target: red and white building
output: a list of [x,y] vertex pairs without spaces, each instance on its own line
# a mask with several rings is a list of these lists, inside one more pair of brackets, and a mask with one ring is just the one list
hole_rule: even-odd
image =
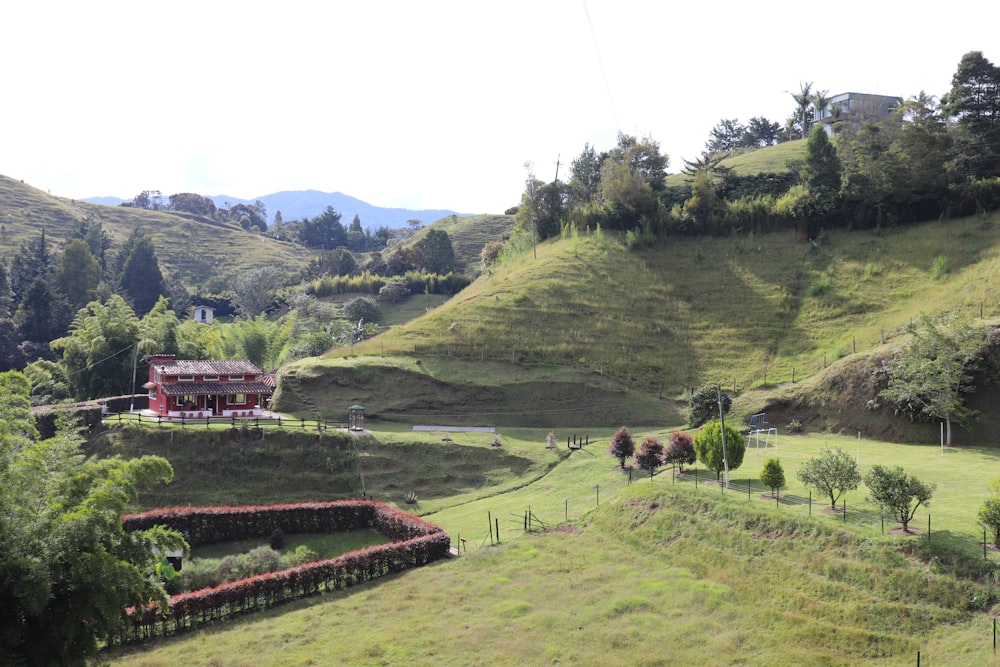
[[189,419],[213,417],[261,417],[274,390],[273,382],[267,382],[260,369],[250,362],[243,360],[219,361],[178,360],[172,355],[150,355],[146,360],[149,365],[149,380],[143,387],[149,391],[149,411],[157,416]]

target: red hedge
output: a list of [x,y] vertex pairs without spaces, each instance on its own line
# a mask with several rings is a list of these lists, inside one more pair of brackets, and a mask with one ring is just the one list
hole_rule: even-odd
[[286,533],[331,532],[372,526],[394,542],[353,551],[332,559],[316,561],[280,571],[263,574],[170,597],[166,611],[155,605],[124,610],[126,619],[118,644],[186,630],[206,621],[218,620],[326,590],[336,590],[445,557],[449,554],[450,538],[441,528],[385,503],[368,500],[340,501],[259,506],[166,508],[122,517],[125,531],[141,530],[156,525],[163,525],[183,532],[192,545],[270,535],[276,526]]

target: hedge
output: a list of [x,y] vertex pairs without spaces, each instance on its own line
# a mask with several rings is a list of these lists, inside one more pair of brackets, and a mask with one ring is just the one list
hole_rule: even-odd
[[192,545],[254,537],[267,537],[276,527],[286,534],[304,532],[331,532],[368,527],[374,528],[394,542],[353,551],[334,558],[308,563],[284,570],[259,575],[169,597],[166,608],[156,604],[124,610],[124,623],[115,643],[123,644],[156,636],[163,636],[194,628],[203,623],[223,620],[239,614],[262,609],[302,596],[340,589],[434,561],[449,555],[450,538],[441,528],[385,503],[370,499],[261,506],[165,508],[122,517],[125,531],[141,530],[158,524],[181,531]]

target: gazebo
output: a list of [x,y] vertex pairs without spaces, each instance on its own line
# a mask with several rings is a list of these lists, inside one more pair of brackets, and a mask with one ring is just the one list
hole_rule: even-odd
[[349,416],[348,431],[363,431],[364,429],[365,408],[361,405],[352,405],[349,410]]

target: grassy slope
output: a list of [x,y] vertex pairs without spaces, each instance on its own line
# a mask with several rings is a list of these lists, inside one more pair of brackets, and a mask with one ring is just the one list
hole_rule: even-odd
[[[348,394],[378,406],[381,413],[410,407],[414,392],[404,382],[379,384],[377,396],[354,379],[363,367],[382,367],[381,355],[419,357],[422,367],[407,360],[406,379],[429,385],[428,403],[437,403],[434,387],[445,393],[451,385],[502,384],[491,378],[510,372],[528,378],[538,365],[576,371],[581,386],[610,379],[647,395],[681,398],[689,387],[715,382],[738,390],[817,377],[838,360],[864,355],[900,342],[898,331],[917,314],[955,308],[990,319],[1000,317],[1000,275],[994,270],[1000,250],[1000,214],[989,217],[929,223],[881,232],[827,232],[819,245],[805,243],[792,233],[725,239],[672,239],[657,249],[628,251],[611,235],[559,239],[539,245],[537,260],[530,255],[480,278],[453,299],[412,322],[347,350],[335,350],[321,360],[304,360],[287,369],[287,376],[310,379],[295,395],[278,395],[283,409],[300,410],[309,402],[335,412]],[[496,395],[470,393],[461,407],[449,398],[446,410],[489,412]],[[941,280],[931,279],[930,268],[938,255],[946,257],[951,271]],[[573,387],[552,387],[552,401],[574,401]],[[538,397],[526,393],[527,402],[505,404],[507,409],[531,410]],[[451,371],[433,376],[434,363],[448,364]]]
[[308,263],[311,253],[301,247],[250,233],[235,225],[208,220],[203,218],[127,208],[102,206],[52,196],[8,177],[0,176],[0,256],[13,254],[20,243],[36,237],[44,227],[48,238],[57,248],[75,229],[81,220],[99,221],[112,240],[111,259],[135,228],[140,228],[152,237],[161,268],[166,274],[175,273],[190,286],[198,286],[215,279],[236,275],[245,270],[270,265],[290,274],[296,273]]
[[[636,480],[630,487],[603,451],[611,430],[596,434],[590,451],[561,455],[543,450],[544,431],[505,431],[504,448],[537,462],[559,461],[544,477],[514,473],[529,484],[442,507],[419,508],[454,537],[467,537],[468,555],[352,590],[294,603],[281,609],[112,656],[112,664],[159,666],[196,656],[200,664],[228,665],[357,664],[734,664],[911,665],[917,649],[930,664],[969,665],[999,664],[991,654],[988,611],[979,611],[985,589],[950,578],[942,561],[928,567],[900,555],[893,546],[911,538],[881,537],[878,523],[847,524],[796,505],[775,506],[757,485],[752,498],[685,481],[673,486],[669,474]],[[907,470],[939,484],[933,503],[935,542],[971,553],[976,550],[975,507],[986,493],[982,469],[996,461],[996,450],[970,447],[941,453],[936,448],[894,445],[865,440],[861,446],[862,467],[906,459]],[[778,449],[793,493],[805,495],[793,471],[822,446],[840,446],[853,453],[854,439],[820,434],[782,438]],[[563,523],[564,506],[569,517],[563,531],[525,536],[518,517],[529,507],[543,522]],[[756,475],[773,449],[749,452],[735,479]],[[500,519],[503,547],[483,546],[487,512]],[[480,435],[452,434],[485,457],[495,455]],[[379,432],[408,456],[404,444],[416,436]],[[863,489],[848,494],[849,507],[863,506]],[[920,510],[914,525],[926,525],[926,511]],[[600,486],[600,506],[595,503],[594,486]]]
[[[764,172],[786,172],[788,162],[800,161],[805,159],[805,140],[794,140],[729,157],[721,161],[721,166],[731,168],[734,175],[749,175]],[[690,174],[678,173],[667,176],[667,186],[678,186],[693,180]]]
[[485,214],[465,217],[452,216],[443,218],[428,226],[422,228],[399,247],[406,247],[415,243],[424,238],[430,229],[445,231],[451,239],[456,261],[456,271],[471,276],[478,275],[481,269],[480,251],[485,243],[501,239],[510,234],[514,224],[514,216]]

